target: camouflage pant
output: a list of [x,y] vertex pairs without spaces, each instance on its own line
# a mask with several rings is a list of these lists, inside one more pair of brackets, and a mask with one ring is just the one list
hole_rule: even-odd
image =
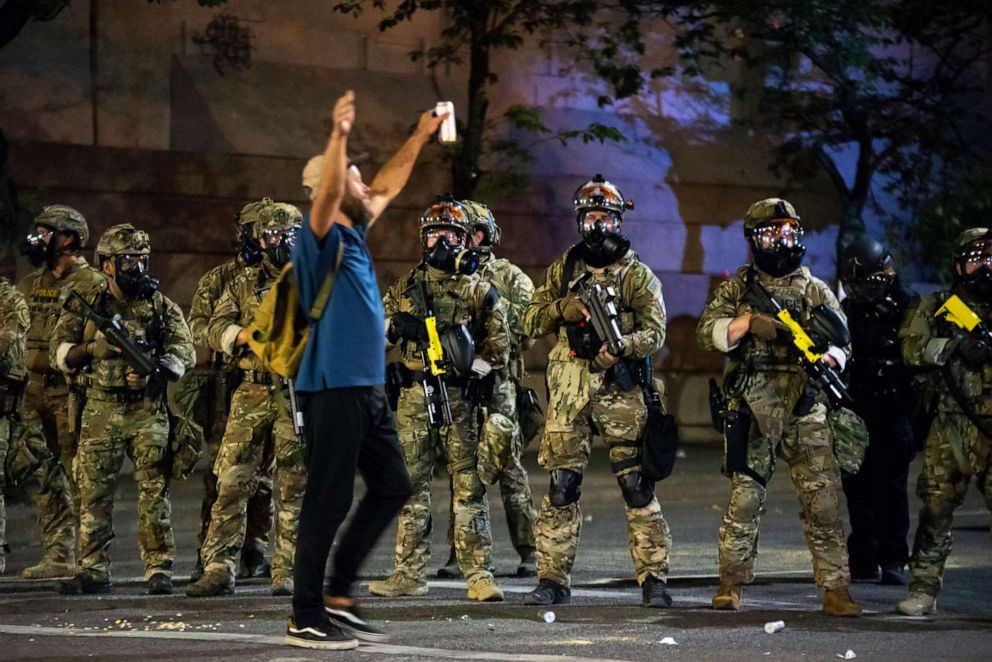
[[259,482],[268,481],[270,485],[273,463],[278,484],[278,514],[272,563],[273,578],[292,576],[300,509],[306,482],[306,469],[302,447],[294,435],[284,388],[280,385],[270,386],[245,382],[240,385],[234,395],[226,429],[214,465],[214,471],[217,476],[217,498],[212,507],[209,528],[201,549],[206,569],[225,571],[234,579],[237,573],[242,546],[246,538],[246,511],[249,500],[258,491]]
[[[211,510],[217,498],[217,476],[214,472],[214,466],[219,450],[224,427],[220,426],[219,433],[215,434],[219,422],[226,422],[223,375],[220,371],[205,367],[199,367],[188,373],[169,391],[180,411],[174,411],[178,416],[192,418],[201,426],[204,432],[204,457],[207,465],[203,475],[203,494],[200,511],[200,527],[197,533],[198,546],[202,547],[209,528]],[[270,472],[259,479],[257,489],[247,503],[247,524],[243,551],[252,550],[262,553],[266,550],[274,518],[272,499],[272,477]]]
[[[73,423],[69,418],[69,390],[63,380],[56,385],[45,387],[42,374],[31,372],[25,391],[22,408],[22,416],[27,423],[40,426],[48,445],[51,457],[62,464],[64,474],[69,482],[74,527],[78,522],[79,499],[74,477],[73,461],[77,451],[76,445],[77,439],[72,429]],[[52,377],[58,379],[60,374]]]
[[[600,435],[609,449],[610,466],[617,477],[640,471],[640,446],[636,441],[640,438],[647,420],[647,412],[640,389],[624,392],[612,384],[602,388],[578,414],[572,423],[570,430],[561,429],[562,425],[547,427],[542,438],[538,460],[546,470],[568,469],[581,473],[588,462],[594,432]],[[538,577],[568,585],[577,549],[582,517],[578,501],[558,508],[544,495],[535,525]],[[629,550],[634,564],[638,582],[642,584],[649,575],[666,581],[669,569],[670,530],[655,496],[643,507],[633,507],[625,503]]]
[[[748,466],[767,481],[773,475],[776,455],[779,451],[790,467],[792,479],[801,504],[804,533],[812,555],[815,580],[818,586],[828,589],[847,586],[850,581],[847,552],[839,504],[841,489],[841,474],[833,453],[831,434],[826,421],[826,406],[817,403],[805,417],[785,416],[772,427],[777,434],[762,434],[756,422],[752,424],[748,441]],[[732,474],[730,500],[719,530],[719,550],[721,579],[735,583],[753,582],[758,541],[759,520],[764,508],[766,488],[753,478],[740,472]]]
[[131,459],[135,467],[134,478],[138,487],[138,539],[141,557],[145,567],[145,579],[158,572],[171,576],[175,552],[169,496],[169,477],[163,474],[163,459],[168,443],[168,419],[164,407],[152,409],[146,401],[125,405],[109,399],[109,395],[91,388],[87,395],[87,403],[84,409],[76,465],[76,479],[80,496],[79,562],[83,569],[96,578],[110,578],[109,545],[114,536],[112,513],[115,488],[125,454]]
[[954,510],[962,503],[973,476],[988,508],[992,509],[992,442],[983,435],[962,415],[940,412],[932,426],[924,450],[922,470],[917,483],[917,494],[923,500],[910,563],[911,578],[910,591],[936,595],[941,585],[945,563],[951,548],[951,528]]
[[[516,383],[511,379],[497,381],[492,398],[488,404],[489,413],[500,413],[513,422],[513,431],[512,454],[509,463],[499,476],[498,482],[512,545],[522,560],[535,552],[534,523],[537,514],[534,506],[527,472],[521,462],[523,447],[522,437],[517,416],[516,397]],[[448,542],[450,547],[454,547],[454,518],[452,497],[449,513]]]
[[420,385],[401,390],[397,411],[397,427],[399,439],[413,487],[413,494],[398,515],[395,567],[396,572],[415,579],[423,579],[430,551],[431,517],[431,481],[435,461],[444,457],[451,478],[454,508],[454,544],[458,563],[467,581],[492,572],[491,533],[486,491],[476,472],[476,454],[478,439],[474,422],[474,408],[453,388],[448,388],[453,422],[451,426],[440,430],[440,450],[432,441],[422,392]]
[[68,482],[61,464],[52,458],[43,435],[37,427],[21,428],[21,434],[17,433],[18,428],[8,417],[0,417],[0,549],[6,544],[5,533],[5,508],[3,490],[32,481],[38,483],[35,501],[39,519],[43,558],[61,563],[73,563],[75,558],[75,533]]

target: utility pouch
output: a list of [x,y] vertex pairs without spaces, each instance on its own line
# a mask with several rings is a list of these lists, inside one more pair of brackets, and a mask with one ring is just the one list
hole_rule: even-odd
[[725,447],[724,472],[729,478],[736,472],[749,476],[758,482],[761,486],[766,486],[766,480],[750,468],[748,461],[749,432],[753,418],[753,414],[747,406],[743,404],[739,408],[724,412],[724,443]]
[[653,482],[664,480],[671,474],[676,460],[679,442],[678,428],[673,415],[663,412],[658,392],[651,388],[644,388],[644,394],[648,410],[648,418],[643,437],[641,468],[644,477]]
[[534,389],[518,386],[517,393],[517,410],[523,445],[527,445],[539,434],[545,423],[545,415],[540,404],[537,393]]

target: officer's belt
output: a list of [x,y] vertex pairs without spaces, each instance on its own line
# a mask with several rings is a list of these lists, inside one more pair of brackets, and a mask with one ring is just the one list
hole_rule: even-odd
[[45,388],[56,388],[65,386],[66,382],[64,374],[60,372],[40,372],[30,371],[31,379],[40,381]]
[[[442,376],[447,387],[457,387],[464,388],[468,383],[468,379],[464,377],[458,376],[451,373],[444,373]],[[422,370],[412,370],[410,372],[411,380],[416,383],[421,382],[430,375]]]
[[86,391],[87,398],[93,400],[109,402],[114,402],[120,404],[131,404],[141,402],[145,396],[145,389],[106,389],[95,387],[89,387]]
[[244,370],[244,379],[251,383],[261,385],[272,385],[275,381],[276,377],[271,373],[266,371]]

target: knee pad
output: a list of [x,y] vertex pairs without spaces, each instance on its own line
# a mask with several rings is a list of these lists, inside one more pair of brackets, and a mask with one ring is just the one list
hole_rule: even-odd
[[623,496],[624,500],[630,507],[639,508],[646,506],[654,498],[653,485],[639,472],[636,471],[616,477]]
[[582,481],[582,474],[570,469],[559,469],[551,471],[551,479],[549,491],[549,500],[555,507],[562,508],[578,501],[581,494],[580,486]]

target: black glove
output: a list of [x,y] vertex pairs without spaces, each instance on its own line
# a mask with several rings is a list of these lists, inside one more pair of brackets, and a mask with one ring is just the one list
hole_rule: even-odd
[[968,335],[963,338],[958,346],[958,352],[965,363],[974,368],[980,368],[992,358],[992,346],[985,340],[979,337]]
[[418,342],[425,342],[428,338],[427,329],[424,321],[407,312],[400,312],[392,316],[389,327],[388,338],[391,343],[394,343],[401,338],[409,341]]

